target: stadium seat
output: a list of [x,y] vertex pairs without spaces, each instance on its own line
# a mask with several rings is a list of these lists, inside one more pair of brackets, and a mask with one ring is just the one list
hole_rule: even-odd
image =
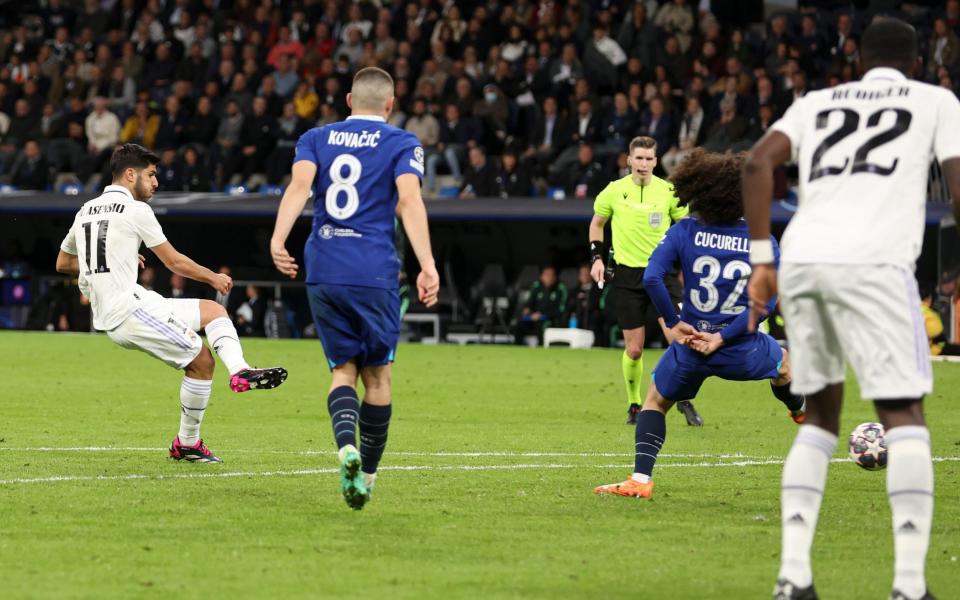
[[459,192],[459,187],[455,186],[445,186],[440,188],[437,194],[437,197],[442,198],[456,198]]
[[544,347],[549,347],[555,345],[566,345],[572,348],[591,348],[595,340],[595,335],[593,331],[573,328],[547,328],[544,330],[543,341]]
[[242,195],[248,191],[246,187],[241,184],[229,184],[224,187],[224,193],[232,195]]
[[553,187],[548,187],[546,196],[551,199],[557,200],[561,200],[565,199],[566,195],[564,188],[555,186]]
[[59,193],[67,195],[77,195],[82,192],[82,185],[78,182],[68,182],[60,185],[58,189]]
[[265,183],[260,186],[257,193],[276,196],[283,196],[284,188],[278,185],[267,184]]

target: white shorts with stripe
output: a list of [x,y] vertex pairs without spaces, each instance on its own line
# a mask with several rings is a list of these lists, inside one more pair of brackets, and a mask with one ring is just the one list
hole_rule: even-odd
[[782,263],[779,276],[779,291],[789,346],[793,379],[790,391],[796,394],[811,394],[830,384],[843,382],[845,378],[844,358],[850,363],[857,378],[863,398],[869,400],[918,398],[932,391],[932,369],[916,281],[911,271],[892,265],[843,265]]
[[146,291],[140,299],[135,310],[116,328],[108,332],[108,336],[115,342],[124,348],[137,349],[157,358],[169,365],[178,369],[183,369],[192,362],[201,351],[203,343],[199,335],[195,331],[200,328],[200,312],[198,299],[168,299],[152,291]]

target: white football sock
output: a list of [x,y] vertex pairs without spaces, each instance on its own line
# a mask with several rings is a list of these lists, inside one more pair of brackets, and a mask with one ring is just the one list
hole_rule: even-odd
[[244,359],[243,352],[236,329],[228,317],[220,317],[207,324],[205,331],[209,345],[220,358],[231,375],[250,367]]
[[799,429],[793,445],[785,461],[782,480],[782,550],[779,577],[784,578],[801,588],[808,587],[812,582],[810,551],[816,528],[829,463],[837,444],[837,436],[821,428],[811,425],[803,425]]
[[639,482],[644,484],[650,482],[650,475],[641,473],[632,473],[632,479]]
[[929,431],[924,426],[900,426],[884,433],[888,450],[887,489],[892,513],[895,553],[895,573],[893,587],[911,598],[920,598],[926,591],[924,568],[929,542],[933,510],[933,472]]
[[184,445],[195,445],[199,439],[200,426],[211,394],[212,380],[199,380],[184,376],[180,388],[181,416],[179,434],[180,443]]

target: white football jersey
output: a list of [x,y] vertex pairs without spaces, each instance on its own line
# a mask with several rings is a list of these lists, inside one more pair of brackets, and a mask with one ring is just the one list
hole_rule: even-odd
[[892,68],[873,68],[859,81],[809,93],[796,101],[772,128],[788,136],[799,171],[799,209],[790,221],[782,240],[782,263],[893,264],[913,269],[922,247],[929,167],[934,157],[941,162],[960,155],[960,103],[951,91],[905,78],[903,74]]
[[83,204],[61,245],[62,251],[78,256],[80,269],[79,288],[91,303],[94,328],[107,331],[115,328],[134,311],[144,291],[138,283],[138,253],[142,242],[151,249],[167,240],[151,207],[145,202],[135,200],[126,188],[116,185],[108,185],[102,195]]

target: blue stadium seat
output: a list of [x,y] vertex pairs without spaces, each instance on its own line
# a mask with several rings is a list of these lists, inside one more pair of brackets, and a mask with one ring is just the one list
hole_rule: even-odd
[[564,188],[558,186],[554,186],[547,189],[547,197],[551,199],[558,200],[563,200],[566,196]]
[[58,191],[60,194],[73,195],[77,195],[82,192],[82,185],[78,182],[70,182],[61,184]]
[[284,187],[277,185],[263,184],[258,188],[258,193],[263,194],[278,196],[282,196],[284,191]]
[[437,194],[437,197],[444,198],[454,198],[458,195],[459,189],[457,186],[445,186],[440,188]]
[[237,185],[233,185],[227,184],[224,189],[224,193],[232,195],[240,195],[245,193],[248,191],[245,186],[241,184]]

